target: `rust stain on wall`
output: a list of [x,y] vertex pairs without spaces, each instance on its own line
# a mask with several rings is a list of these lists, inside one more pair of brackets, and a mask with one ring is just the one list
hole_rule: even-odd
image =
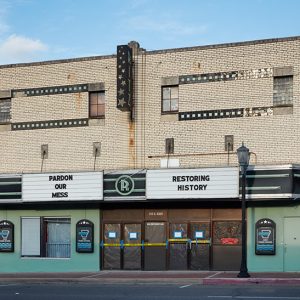
[[82,95],[81,93],[77,93],[75,94],[76,104],[76,111],[80,111],[82,107]]
[[136,159],[135,142],[135,126],[134,122],[130,121],[129,124],[129,141],[128,145],[129,149],[129,166],[131,167],[135,167]]

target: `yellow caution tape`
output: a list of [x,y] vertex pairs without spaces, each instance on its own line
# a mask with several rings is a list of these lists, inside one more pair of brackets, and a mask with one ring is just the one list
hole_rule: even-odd
[[[104,243],[103,246],[106,247],[143,247],[141,246],[147,247],[166,246],[167,243],[143,243],[145,244],[139,243],[123,243],[125,244],[117,243]],[[201,244],[209,244],[212,242],[209,240],[198,240],[180,239],[171,239],[167,241],[171,243],[182,243]]]
[[145,243],[144,246],[166,246],[166,243]]
[[184,243],[185,243],[191,240],[187,239],[170,239],[167,241],[171,242]]
[[193,244],[209,244],[212,242],[209,240],[194,240],[190,242]]
[[122,246],[125,247],[129,247],[146,246],[166,246],[166,243],[148,243],[140,244],[142,243],[130,244],[118,244],[104,243],[103,246],[106,247],[118,247]]

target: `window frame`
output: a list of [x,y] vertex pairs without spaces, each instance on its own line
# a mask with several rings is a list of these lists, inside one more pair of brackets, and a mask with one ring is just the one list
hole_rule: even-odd
[[[10,98],[1,98],[0,101],[0,125],[4,125],[12,123],[11,122],[11,115],[12,99]],[[9,109],[8,118],[5,118],[5,120],[2,120],[2,114],[4,115],[3,111],[2,113],[1,110],[1,103],[6,101],[9,102],[10,105]]]
[[[105,108],[106,104],[105,97],[105,91],[103,90],[99,91],[90,91],[88,95],[89,99],[89,118],[92,119],[104,119],[105,117]],[[99,94],[103,95],[104,100],[103,103],[99,104],[98,101],[99,100],[98,98],[99,96],[97,98],[97,104],[92,104],[97,107],[97,115],[93,116],[91,114],[92,111],[91,106],[92,106],[91,101],[91,95],[93,95],[94,94],[100,95]],[[98,108],[99,106],[103,106],[103,114],[99,115],[99,112]]]
[[[179,110],[179,85],[177,84],[175,85],[167,85],[161,86],[161,114],[178,114]],[[164,89],[167,88],[175,88],[176,86],[177,90],[178,97],[172,99],[172,92],[170,95],[170,99],[165,99],[164,98]],[[177,110],[171,110],[171,101],[177,99]],[[170,110],[168,111],[164,111],[164,101],[165,101],[168,100],[170,103]]]
[[[21,217],[21,257],[24,258],[59,259],[70,259],[72,252],[72,241],[71,226],[72,222],[71,221],[71,217],[65,217],[61,216],[57,217],[44,217],[41,216],[37,217]],[[49,239],[48,223],[56,223],[63,224],[69,224],[70,235],[68,241],[62,244],[68,244],[69,249],[65,252],[69,255],[65,256],[49,256],[47,253],[47,243]],[[25,226],[24,220],[33,220],[38,221],[38,225],[34,230],[37,236],[35,241],[35,245],[30,245],[28,251],[28,245],[24,243],[26,235],[25,236],[23,230],[26,229]],[[31,249],[35,249],[35,253],[31,255],[32,254],[26,254],[33,250]],[[28,243],[32,244],[32,240],[30,240]]]
[[[293,106],[293,82],[294,80],[293,75],[286,75],[282,76],[274,76],[273,79],[273,106],[276,107],[289,107]],[[280,103],[275,97],[281,94],[283,94],[281,89],[281,93],[276,92],[275,94],[275,87],[279,86],[280,85],[275,83],[276,79],[283,79],[285,78],[290,78],[291,80],[291,93],[287,94],[289,95],[284,94],[289,97],[289,103],[282,103],[282,100]],[[279,90],[277,89],[276,89],[277,92]]]

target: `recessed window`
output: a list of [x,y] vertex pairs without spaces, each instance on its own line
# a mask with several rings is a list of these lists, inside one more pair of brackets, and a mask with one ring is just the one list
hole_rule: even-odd
[[21,238],[22,242],[21,255],[24,257],[40,257],[63,258],[70,258],[71,254],[71,229],[70,231],[71,222],[70,218],[53,218],[27,217],[21,219],[21,227],[22,225],[21,233],[22,237]]
[[234,137],[233,135],[225,135],[225,151],[229,152],[233,151],[234,143],[233,145]]
[[104,118],[105,116],[105,93],[104,91],[100,91],[98,92],[90,92],[89,95],[89,112],[90,118]]
[[281,76],[277,77],[274,77],[273,86],[273,105],[276,106],[291,106],[293,103],[293,76]]
[[165,141],[165,153],[168,154],[174,154],[174,138],[166,138]]
[[178,86],[163,86],[162,89],[162,113],[174,113],[178,112],[178,94],[179,96]]
[[9,98],[7,99],[1,99],[0,102],[0,124],[2,124],[9,123],[11,119],[11,99]]

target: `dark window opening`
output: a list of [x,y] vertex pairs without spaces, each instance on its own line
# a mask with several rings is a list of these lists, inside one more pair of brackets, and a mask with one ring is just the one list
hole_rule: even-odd
[[0,100],[0,124],[3,124],[10,123],[11,119],[11,100],[10,98],[8,99],[4,99]]
[[99,92],[90,92],[89,95],[89,114],[90,118],[104,118],[105,116],[105,92],[103,91]]
[[165,153],[168,154],[174,154],[174,138],[166,138],[165,143]]
[[273,105],[276,106],[291,106],[293,103],[293,76],[282,76],[278,77],[274,77],[273,86]]

